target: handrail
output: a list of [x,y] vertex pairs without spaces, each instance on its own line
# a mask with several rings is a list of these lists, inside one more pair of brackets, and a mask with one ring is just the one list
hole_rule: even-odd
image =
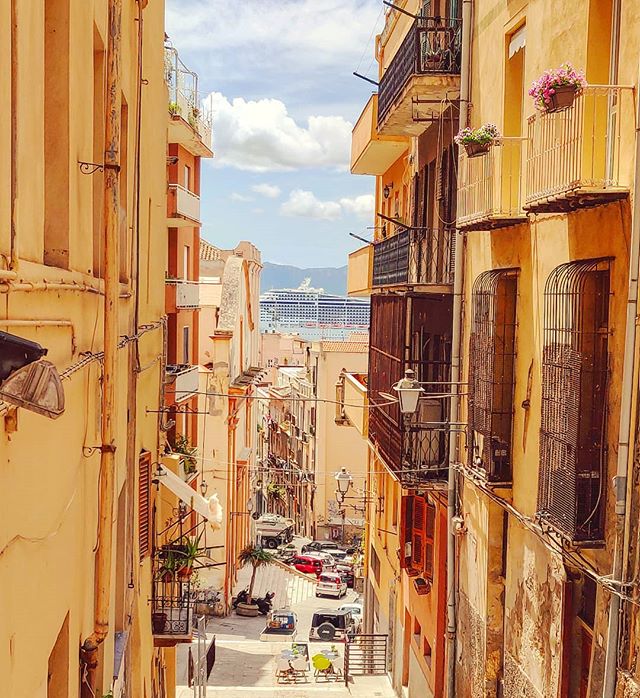
[[180,190],[199,200],[200,196],[189,189],[177,183],[170,183],[168,184],[169,188],[172,188]]

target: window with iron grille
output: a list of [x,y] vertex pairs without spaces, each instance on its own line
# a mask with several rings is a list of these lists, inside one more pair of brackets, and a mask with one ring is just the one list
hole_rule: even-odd
[[469,376],[469,423],[471,438],[469,453],[469,465],[492,482],[509,482],[511,478],[512,435],[516,325],[517,285],[517,269],[496,269],[479,274],[474,284],[472,295],[472,327],[469,350],[470,359]]
[[150,549],[151,539],[151,504],[150,500],[151,488],[151,454],[147,451],[143,451],[139,457],[138,507],[139,527],[139,554],[141,559],[148,555]]
[[609,302],[610,288],[610,259],[597,259],[568,263],[555,268],[546,282],[544,304],[544,344],[542,368],[542,404],[540,446],[540,470],[538,490],[538,515],[572,542],[595,543],[603,540],[606,472],[606,406],[608,375]]

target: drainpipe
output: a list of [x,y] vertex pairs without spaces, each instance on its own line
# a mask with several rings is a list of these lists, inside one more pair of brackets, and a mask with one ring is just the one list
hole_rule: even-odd
[[[456,615],[456,592],[455,565],[456,542],[452,519],[457,514],[456,469],[457,432],[450,426],[449,439],[449,450],[447,508],[448,529],[447,534],[447,641],[447,698],[455,698]],[[464,236],[455,230],[456,260],[454,275],[451,376],[450,425],[458,423],[460,399],[458,393],[460,385],[461,365],[462,309],[463,279],[463,252]],[[468,122],[468,109],[470,93],[470,67],[472,0],[462,0],[462,40],[459,127],[464,128]]]
[[[618,444],[617,471],[614,481],[615,497],[616,533],[611,581],[619,587],[624,583],[625,560],[628,548],[625,544],[627,532],[627,519],[628,479],[631,431],[631,420],[633,408],[634,366],[636,346],[638,303],[638,282],[640,262],[640,131],[636,127],[635,142],[635,165],[633,189],[633,203],[630,248],[629,273],[624,350],[624,354]],[[616,690],[618,656],[621,619],[621,596],[612,592],[610,599],[605,666],[603,693],[603,698],[614,698]],[[640,115],[640,90],[638,90],[638,101],[636,107],[636,124]],[[619,0],[614,8],[614,31],[616,28],[616,9],[619,17]],[[617,46],[612,55],[617,54]]]
[[112,535],[115,469],[114,412],[118,329],[120,195],[119,154],[121,119],[121,34],[122,0],[109,0],[106,80],[104,176],[104,240],[105,259],[104,294],[104,350],[102,386],[101,446],[98,511],[98,537],[95,566],[94,595],[94,630],[85,640],[81,648],[81,655],[86,671],[82,684],[82,698],[95,697],[98,660],[98,649],[108,634],[111,587]]
[[9,269],[14,279],[18,268],[18,256],[16,221],[17,185],[17,160],[18,102],[18,57],[17,0],[11,0],[11,46],[10,50],[11,60],[11,85],[10,89],[11,105],[11,152],[10,175],[10,252]]

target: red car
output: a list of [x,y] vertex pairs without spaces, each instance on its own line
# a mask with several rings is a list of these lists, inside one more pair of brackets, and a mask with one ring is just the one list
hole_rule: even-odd
[[304,555],[299,555],[294,558],[291,563],[292,566],[299,571],[308,574],[318,576],[322,573],[323,567],[322,560]]

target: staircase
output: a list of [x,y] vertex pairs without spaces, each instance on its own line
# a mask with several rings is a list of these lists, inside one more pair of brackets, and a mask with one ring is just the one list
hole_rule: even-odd
[[[315,596],[316,578],[299,572],[293,568],[277,561],[273,564],[260,568],[258,571],[253,593],[254,598],[264,596],[267,591],[275,592],[273,609],[282,608],[291,608],[292,604],[297,604]],[[243,575],[238,580],[238,584],[235,593],[248,585],[248,578]]]

